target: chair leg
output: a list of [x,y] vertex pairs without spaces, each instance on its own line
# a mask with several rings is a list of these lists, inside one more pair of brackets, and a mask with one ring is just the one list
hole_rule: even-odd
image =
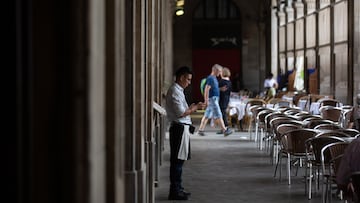
[[304,175],[305,182],[304,187],[305,185],[305,195],[306,197],[308,186],[308,181],[307,183],[308,175],[308,167],[307,166],[309,165],[306,165],[305,172],[305,177]]
[[274,151],[274,145],[272,141],[273,140],[269,140],[271,139],[270,137],[268,142],[269,148],[269,152],[270,164],[273,165],[274,163],[274,156],[275,158]]
[[312,197],[312,165],[310,162],[309,167],[309,185],[308,183],[309,186],[308,197],[309,201]]
[[279,176],[279,181],[281,181],[282,173],[282,153],[281,155],[279,151],[278,157],[280,160]]
[[260,138],[259,136],[260,142],[260,150],[264,149],[263,148],[263,142],[264,132],[262,128],[261,127]]
[[322,203],[326,203],[326,199],[327,195],[326,196],[327,190],[327,185],[323,183],[325,183],[323,179],[322,190]]
[[275,158],[276,161],[278,158],[279,147],[279,143],[276,139],[276,141],[275,145],[273,149],[274,149],[274,153],[273,151]]
[[[277,161],[276,159],[276,164],[274,174],[274,179],[276,176],[277,170],[280,162],[281,162],[280,156],[279,154]],[[280,178],[281,176],[281,164],[280,167],[279,171],[280,169]]]
[[252,125],[252,120],[250,119],[248,129],[248,131],[249,135],[251,141],[252,139],[252,129],[251,131]]
[[287,166],[288,180],[288,185],[291,185],[291,158],[289,152],[287,155]]
[[259,127],[257,122],[255,125],[255,139],[254,137],[256,143],[259,135],[258,133],[260,133],[258,131],[260,130],[258,129]]

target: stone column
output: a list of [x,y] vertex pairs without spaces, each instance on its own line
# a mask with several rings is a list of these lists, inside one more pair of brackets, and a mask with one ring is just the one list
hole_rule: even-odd
[[360,93],[360,1],[356,0],[353,0],[353,8],[351,8],[354,15],[353,16],[353,20],[354,32],[353,34],[354,38],[353,57],[353,70],[352,75],[354,80],[353,83],[354,104],[356,104],[356,100],[355,99],[358,93],[359,95]]
[[285,12],[280,10],[280,11],[277,12],[277,15],[279,20],[278,23],[279,21],[279,26],[286,24],[286,19]]
[[106,196],[106,187],[105,183],[106,179],[105,162],[105,106],[105,46],[105,1],[91,0],[89,3],[89,46],[89,53],[88,62],[89,66],[88,87],[88,99],[89,103],[88,112],[88,121],[89,129],[88,146],[89,150],[88,154],[89,178],[89,202],[92,203],[105,202]]
[[286,22],[290,22],[294,21],[294,10],[291,6],[290,4],[289,6],[285,8],[286,16],[287,16],[286,21]]
[[278,20],[276,6],[276,1],[273,0],[272,2],[271,15],[271,72],[275,75],[277,75],[278,71]]
[[295,2],[294,3],[293,5],[296,12],[296,14],[295,18],[297,19],[303,16],[304,16],[304,4],[300,1],[302,0],[299,0]]

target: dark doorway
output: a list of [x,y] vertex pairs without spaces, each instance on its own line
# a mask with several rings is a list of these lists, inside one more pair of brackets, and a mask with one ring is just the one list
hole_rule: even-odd
[[230,0],[213,0],[207,1],[203,0],[195,9],[192,30],[192,65],[194,74],[192,82],[192,93],[193,101],[202,101],[203,97],[200,91],[200,82],[202,78],[206,77],[210,74],[213,64],[219,64],[230,69],[232,77],[237,74],[241,75],[241,48],[242,42],[240,12],[234,3]]

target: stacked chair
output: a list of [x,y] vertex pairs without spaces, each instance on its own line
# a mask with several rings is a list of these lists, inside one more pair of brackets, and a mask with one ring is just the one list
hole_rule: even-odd
[[306,155],[307,152],[305,146],[305,142],[309,139],[314,137],[317,133],[316,131],[309,129],[296,129],[285,132],[280,138],[281,148],[278,153],[279,153],[277,163],[275,168],[274,177],[276,176],[277,169],[280,163],[279,178],[281,181],[281,161],[283,156],[287,157],[287,169],[288,183],[290,186],[291,182],[291,160],[297,159],[299,164],[302,164],[303,160],[305,160],[307,156]]
[[[360,135],[359,131],[352,129],[345,129],[350,119],[351,106],[341,106],[339,101],[320,95],[299,95],[297,103],[301,100],[305,101],[306,103],[303,109],[292,107],[291,102],[282,100],[281,98],[274,98],[268,101],[267,106],[263,101],[257,100],[249,101],[246,105],[246,109],[250,109],[252,116],[249,128],[249,132],[251,137],[251,123],[255,122],[255,141],[259,141],[258,148],[262,150],[264,140],[266,152],[269,152],[271,164],[276,163],[274,170],[274,178],[278,176],[280,182],[282,178],[283,159],[286,158],[286,172],[288,186],[292,181],[292,176],[297,176],[299,168],[305,168],[305,194],[311,199],[314,191],[319,192],[322,184],[322,202],[331,201],[334,191],[333,189],[336,184],[336,174],[343,154],[350,141]],[[314,115],[309,112],[310,102],[320,102],[320,115]],[[358,181],[355,192],[360,198],[360,171],[353,177]]]
[[[345,140],[339,137],[331,136],[318,135],[314,137],[309,139],[305,141],[306,153],[307,157],[306,162],[309,167],[310,168],[306,168],[306,177],[308,184],[305,185],[305,188],[308,192],[308,198],[311,199],[312,195],[312,182],[313,178],[315,178],[316,186],[318,192],[320,185],[320,177],[322,165],[323,162],[321,156],[321,150],[327,145],[333,143],[341,142],[345,142]],[[316,169],[316,173],[311,172],[314,166]]]

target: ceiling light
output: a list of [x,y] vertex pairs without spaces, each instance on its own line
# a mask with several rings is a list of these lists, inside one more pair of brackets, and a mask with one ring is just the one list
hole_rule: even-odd
[[184,14],[184,10],[182,9],[180,9],[176,11],[176,15],[179,16],[183,15]]
[[184,6],[184,0],[178,0],[176,4],[176,6]]

